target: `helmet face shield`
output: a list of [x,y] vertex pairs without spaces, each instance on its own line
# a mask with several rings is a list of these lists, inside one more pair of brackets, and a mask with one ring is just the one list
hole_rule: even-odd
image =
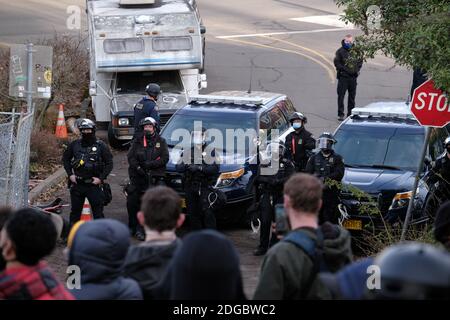
[[333,142],[334,141],[328,138],[323,137],[316,140],[318,141],[317,144],[318,148],[324,150],[331,150],[332,148]]

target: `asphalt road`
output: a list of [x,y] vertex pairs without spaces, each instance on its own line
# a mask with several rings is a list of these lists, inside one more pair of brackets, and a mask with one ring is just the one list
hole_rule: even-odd
[[[331,0],[229,0],[225,1],[207,0],[197,0],[207,31],[206,72],[208,79],[208,87],[205,92],[236,89],[247,90],[250,84],[250,74],[253,69],[252,89],[286,93],[293,101],[297,109],[308,116],[308,127],[316,136],[323,131],[333,131],[337,126],[336,86],[335,73],[332,60],[343,36],[348,33],[358,34],[358,32],[338,23],[336,19],[324,17],[341,13]],[[0,0],[0,41],[22,43],[27,40],[35,40],[51,36],[55,32],[84,33],[86,29],[84,14],[84,0],[19,0],[14,2]],[[411,80],[411,72],[401,67],[395,66],[392,60],[385,57],[378,57],[365,63],[358,79],[357,106],[363,106],[370,102],[388,100],[406,100]],[[235,242],[240,254],[246,294],[251,297],[257,281],[261,258],[252,257],[251,252],[257,245],[257,240],[252,237],[249,230],[236,229],[223,231]],[[126,155],[122,152],[116,155],[114,172],[111,178],[114,200],[105,211],[107,216],[126,222],[125,198],[121,194],[120,185],[126,178]],[[82,10],[81,30],[67,30],[68,5],[78,5]],[[52,256],[52,261],[58,269],[62,278],[64,261],[60,249]]]

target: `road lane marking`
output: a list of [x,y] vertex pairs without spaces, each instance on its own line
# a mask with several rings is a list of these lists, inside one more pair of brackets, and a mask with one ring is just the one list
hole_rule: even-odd
[[330,66],[334,76],[335,78],[336,74],[334,63],[322,54],[319,52],[313,49],[299,45],[293,42],[273,37],[274,36],[260,36],[262,37],[275,40],[276,41],[290,45],[312,53],[318,56],[319,57]]
[[268,36],[284,35],[301,34],[309,34],[314,33],[329,32],[340,31],[349,30],[353,30],[356,28],[329,28],[327,29],[306,30],[298,31],[292,31],[276,32],[266,33],[244,34],[236,35],[220,36],[216,36],[216,38],[221,39],[226,39],[245,38],[253,37]]
[[350,23],[346,24],[344,21],[340,20],[341,15],[317,15],[315,16],[309,16],[296,18],[292,18],[288,19],[294,21],[311,23],[315,24],[326,25],[334,27],[345,28],[354,28],[354,25]]
[[311,56],[301,52],[293,50],[275,47],[270,45],[260,44],[260,43],[243,40],[239,40],[234,38],[227,38],[226,40],[244,44],[252,46],[267,48],[279,51],[286,52],[298,55],[308,59],[318,64],[326,70],[330,79],[331,83],[334,84],[335,82],[335,74],[333,69],[332,69],[321,61]]

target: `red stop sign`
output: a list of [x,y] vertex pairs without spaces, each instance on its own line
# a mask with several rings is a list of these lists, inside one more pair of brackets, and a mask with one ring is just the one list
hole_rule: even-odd
[[423,126],[438,127],[442,127],[449,123],[450,123],[450,102],[448,97],[440,90],[435,88],[434,83],[431,79],[425,82],[414,90],[413,97],[411,103],[411,111],[419,123]]

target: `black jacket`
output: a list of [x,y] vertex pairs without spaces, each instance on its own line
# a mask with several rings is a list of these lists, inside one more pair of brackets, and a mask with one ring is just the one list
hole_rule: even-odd
[[136,280],[139,284],[143,293],[144,299],[159,299],[156,289],[158,284],[164,276],[167,270],[169,264],[175,252],[181,245],[181,240],[177,238],[176,240],[168,243],[166,243],[159,241],[145,242],[141,244],[130,247],[125,262],[125,276]]
[[65,151],[62,159],[64,168],[68,176],[74,174],[78,177],[89,179],[87,178],[97,177],[104,181],[111,172],[113,168],[113,157],[107,145],[102,140],[96,140],[89,143],[78,139],[69,144],[68,148]]
[[[201,165],[199,161],[195,161],[195,157],[197,152],[194,152],[194,147],[192,147],[190,151],[190,160],[187,164],[184,161],[183,153],[181,157],[181,162],[176,165],[176,171],[184,174],[184,181],[185,187],[190,189],[205,188],[212,184],[219,172],[219,166],[217,162],[210,163],[206,163],[204,158],[201,159]],[[213,150],[210,156],[217,159],[215,151]],[[202,146],[202,153],[203,157],[208,156],[204,154],[205,146]],[[200,164],[195,164],[198,162]]]
[[312,174],[320,178],[327,178],[336,181],[340,182],[344,176],[345,170],[343,159],[341,156],[332,151],[330,157],[325,157],[321,151],[313,155],[309,160],[306,167],[305,172]]
[[286,148],[285,155],[286,158],[294,162],[297,171],[303,171],[306,165],[311,152],[315,147],[315,140],[313,136],[310,132],[303,128],[298,131],[291,132],[287,135],[284,143]]
[[134,109],[134,123],[135,137],[138,133],[142,132],[142,128],[139,124],[141,120],[147,117],[151,117],[155,119],[159,128],[160,122],[160,117],[157,109],[156,102],[148,97],[143,97],[139,102],[135,104]]
[[341,77],[348,78],[354,78],[358,77],[361,68],[363,63],[362,60],[359,60],[354,63],[349,63],[349,59],[350,51],[349,49],[344,48],[344,40],[341,41],[342,47],[337,50],[335,56],[334,60],[334,64],[336,68],[337,74],[337,78],[340,79]]
[[159,285],[158,299],[184,300],[246,300],[243,288],[242,276],[239,266],[239,256],[231,241],[222,234],[214,230],[207,229],[189,233],[183,240],[183,244],[175,254],[170,264],[167,272],[164,278]]
[[160,137],[157,133],[152,139],[145,139],[147,146],[144,146],[144,133],[142,132],[137,134],[136,138],[133,140],[132,145],[128,153],[129,172],[130,180],[136,184],[144,184],[148,183],[148,175],[157,176],[164,176],[165,174],[166,165],[169,160],[169,153],[167,144],[164,138]]
[[450,181],[450,160],[447,155],[447,153],[445,153],[445,154],[437,158],[433,167],[431,171],[431,173],[429,181],[431,183],[435,183],[438,181],[443,181],[441,182],[447,181],[448,184]]

